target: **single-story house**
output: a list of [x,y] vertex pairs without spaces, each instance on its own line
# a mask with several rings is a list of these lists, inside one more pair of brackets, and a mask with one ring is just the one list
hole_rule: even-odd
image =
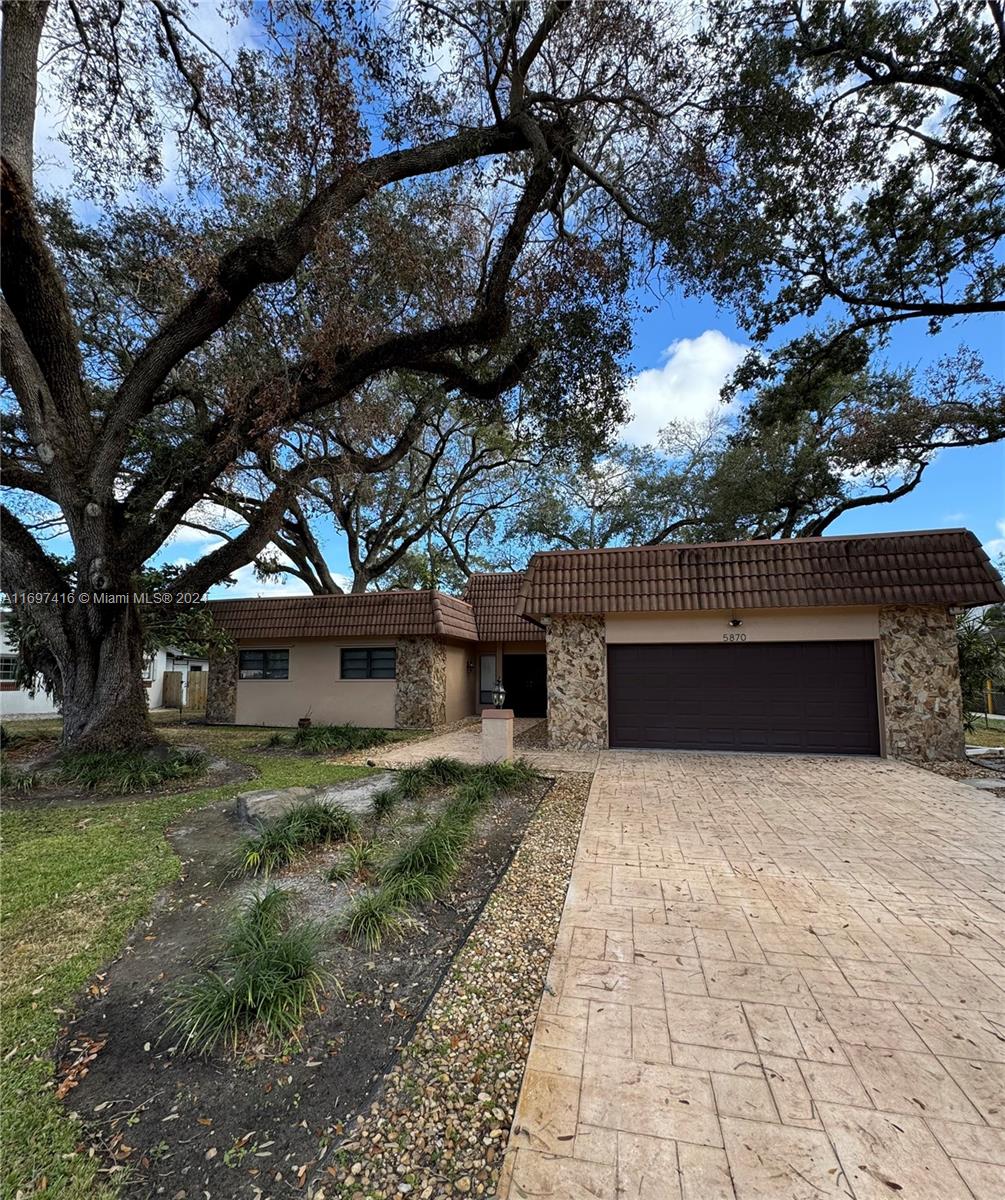
[[661,748],[862,754],[933,759],[962,752],[962,711],[953,611],[1005,599],[1005,588],[974,535],[965,529],[890,534],[550,552],[535,554],[524,573],[474,575],[462,599],[431,591],[401,591],[355,595],[216,601],[209,605],[218,624],[230,633],[236,648],[211,663],[207,717],[210,721],[292,725],[300,718],[386,727],[430,727],[459,720],[489,704],[496,679],[501,678],[517,715],[548,715],[550,744],[556,748]]

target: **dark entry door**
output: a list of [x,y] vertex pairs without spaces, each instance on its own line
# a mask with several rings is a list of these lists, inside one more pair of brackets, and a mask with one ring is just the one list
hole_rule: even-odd
[[503,655],[503,685],[507,695],[506,706],[512,708],[516,717],[545,717],[547,713],[546,670],[546,656],[542,654]]
[[810,642],[659,645],[613,645],[608,647],[610,745],[628,747],[867,754],[879,754],[875,661],[872,642]]

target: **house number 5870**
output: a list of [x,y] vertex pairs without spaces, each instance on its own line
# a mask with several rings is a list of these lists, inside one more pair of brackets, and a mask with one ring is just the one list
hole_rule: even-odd
[[746,634],[741,632],[730,632],[722,634],[722,641],[729,643],[746,642],[747,638]]

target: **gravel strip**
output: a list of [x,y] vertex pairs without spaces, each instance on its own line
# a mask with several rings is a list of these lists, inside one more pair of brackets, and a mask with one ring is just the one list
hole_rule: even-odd
[[514,737],[514,747],[522,751],[529,749],[548,749],[548,727],[546,719]]
[[917,761],[913,764],[957,781],[973,778],[994,778],[1001,775],[1005,786],[1005,773],[985,765],[977,760]]
[[430,1200],[436,1196],[494,1196],[545,979],[561,915],[591,778],[585,774],[558,777],[532,820],[510,866],[392,1071],[386,1076],[382,1092],[307,1191],[312,1200],[388,1200],[401,1196]]

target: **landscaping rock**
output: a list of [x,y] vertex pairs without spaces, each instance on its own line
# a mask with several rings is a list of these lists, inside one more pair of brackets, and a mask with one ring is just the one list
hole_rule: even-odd
[[260,824],[280,816],[292,808],[309,800],[336,803],[356,815],[365,815],[371,811],[374,795],[388,786],[393,780],[393,772],[384,772],[355,780],[318,787],[293,786],[285,789],[259,789],[239,794],[236,799],[236,809],[239,819],[246,822]]

